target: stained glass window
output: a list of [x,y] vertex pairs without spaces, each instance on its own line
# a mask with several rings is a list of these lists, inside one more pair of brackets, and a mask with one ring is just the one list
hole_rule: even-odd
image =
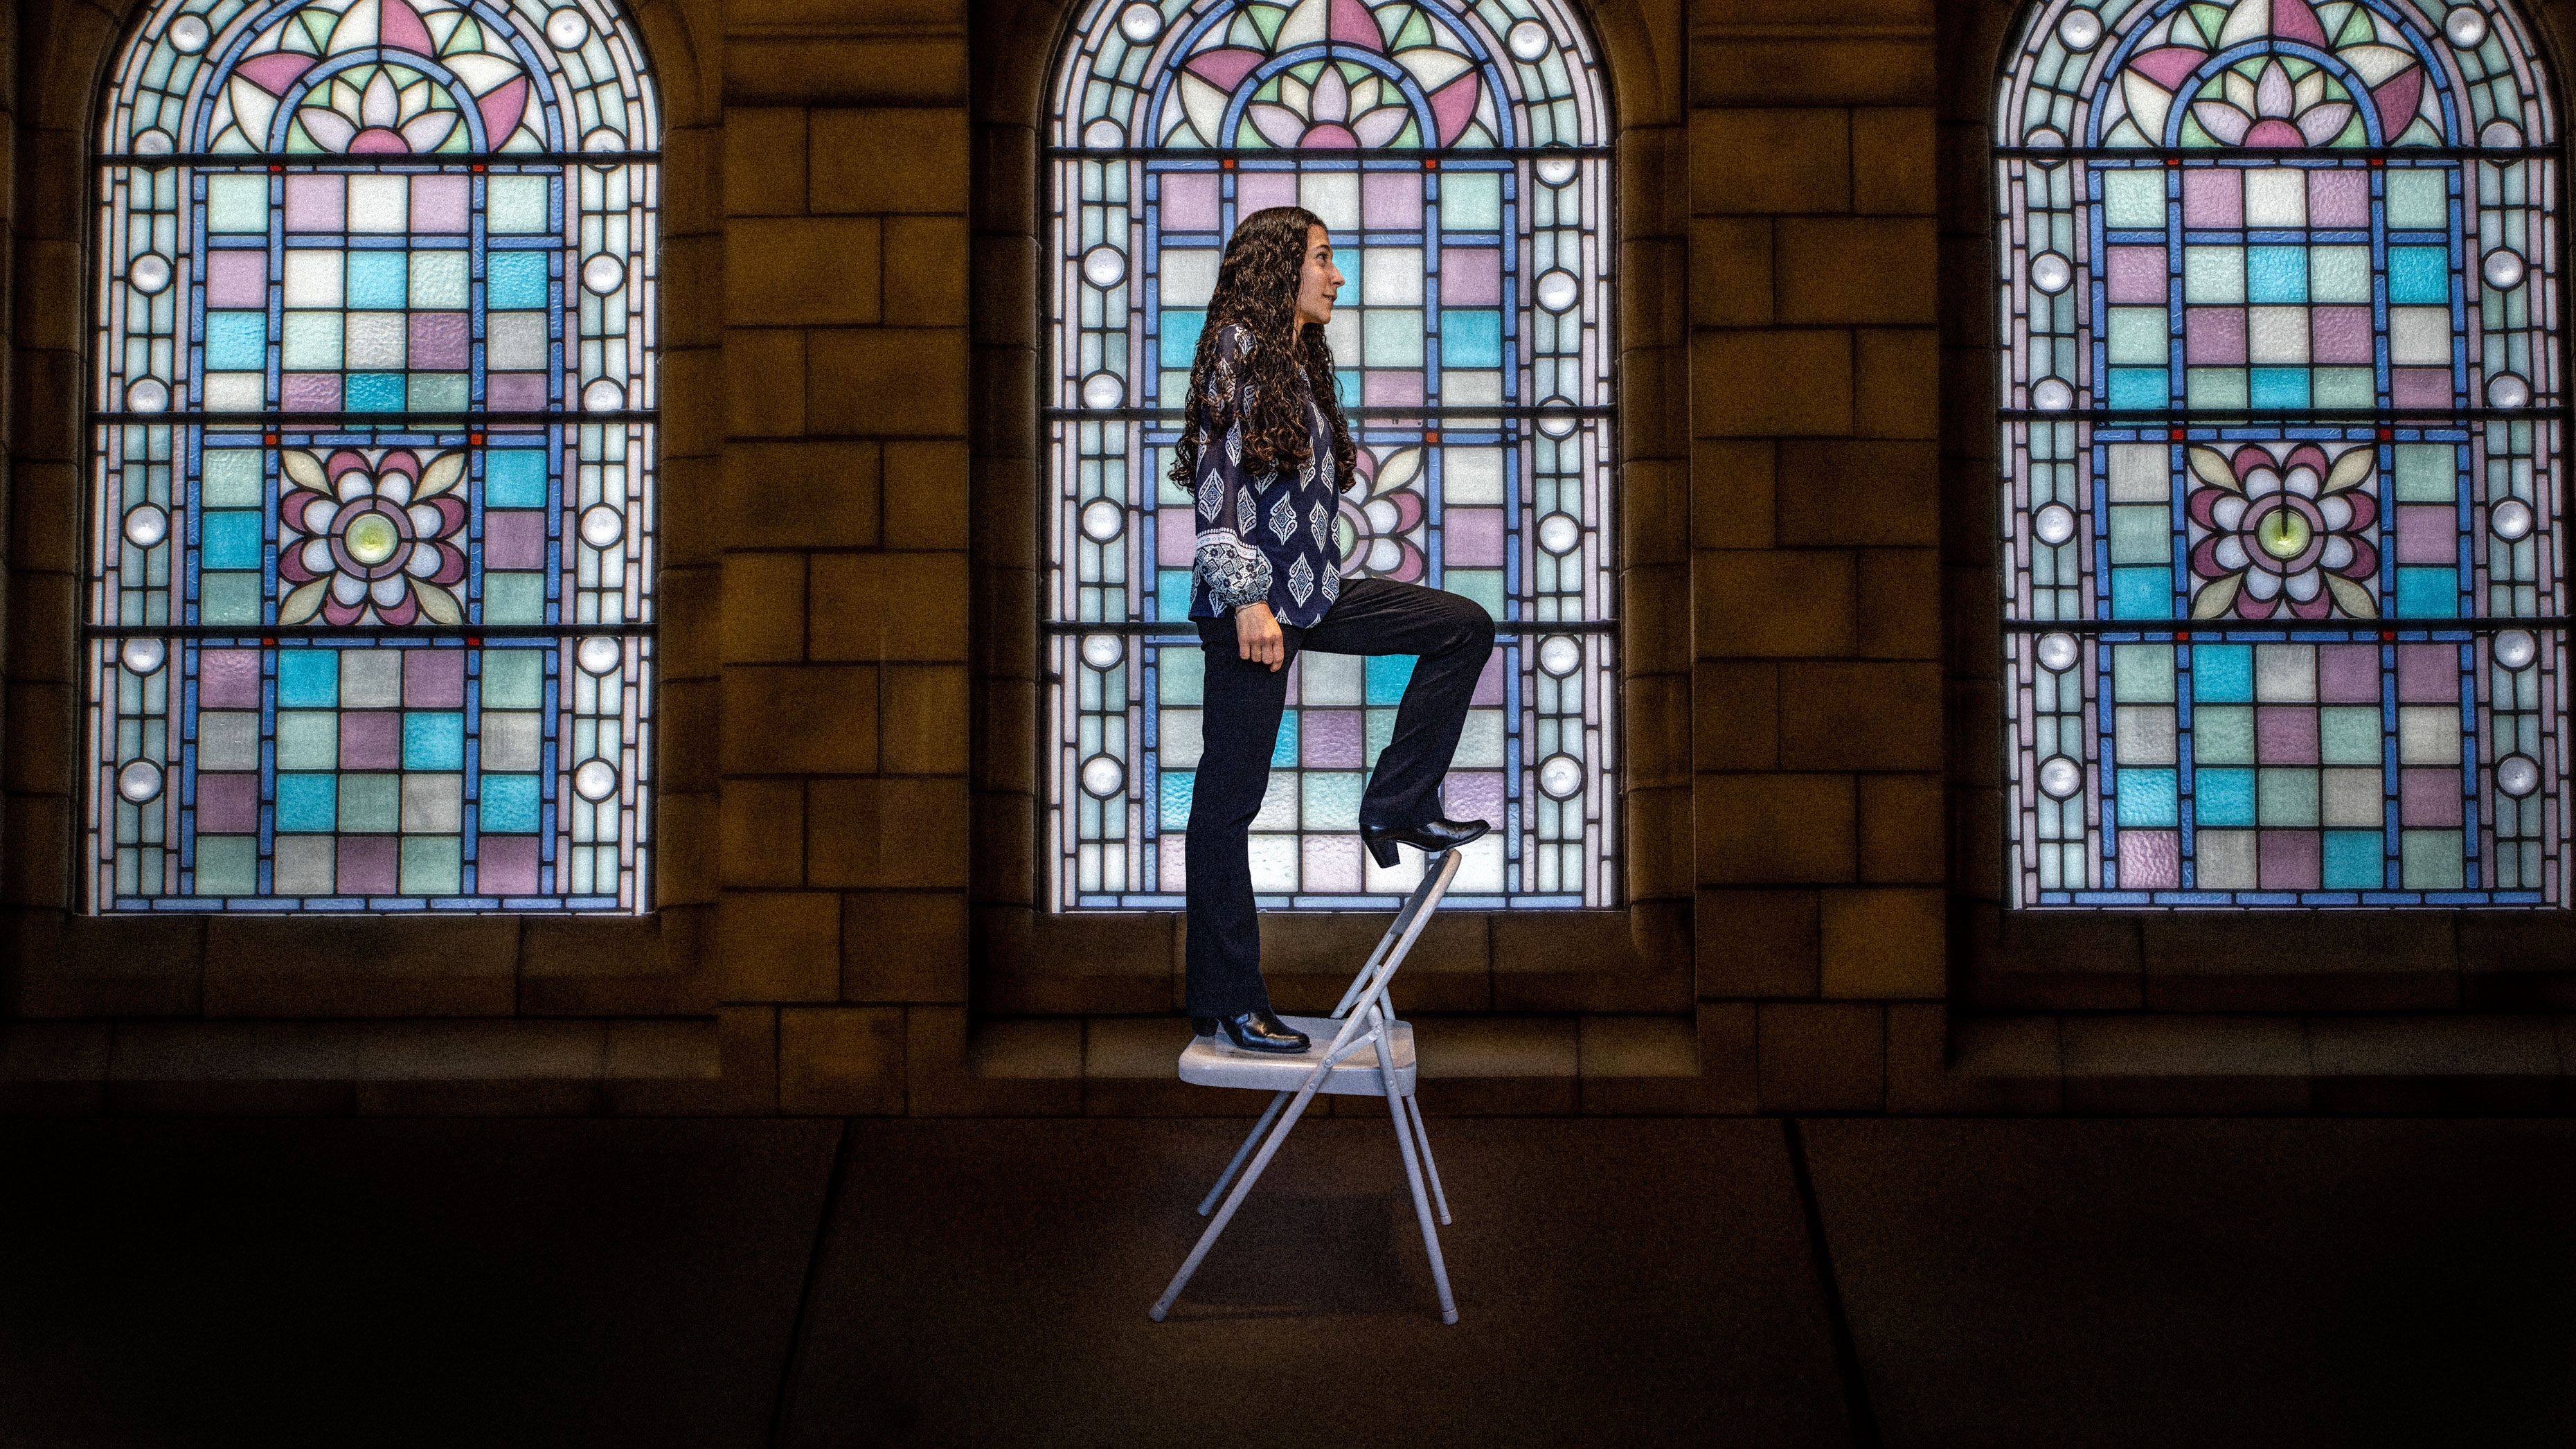
[[2465,906],[2565,904],[2564,609],[2556,512],[2565,421],[2559,337],[2560,166],[2550,93],[2521,18],[2498,3],[2061,0],[2033,7],[1998,115],[2006,617],[2015,902],[2024,906]]
[[[1221,249],[1239,218],[1273,205],[1302,204],[1330,227],[1346,285],[1329,332],[1361,473],[1338,519],[1344,568],[1475,597],[1500,623],[1501,643],[1480,682],[1445,791],[1446,812],[1501,827],[1468,850],[1450,900],[1492,907],[1614,904],[1615,740],[1609,489],[1611,426],[1609,117],[1585,28],[1553,0],[1294,0],[1091,0],[1058,72],[1050,160],[1054,235],[1051,638],[1053,900],[1057,908],[1179,906],[1185,886],[1185,832],[1201,735],[1201,651],[1187,618],[1196,524],[1189,495],[1164,477]],[[1389,737],[1412,658],[1304,655],[1297,661],[1250,857],[1263,905],[1349,909],[1389,905],[1419,877],[1419,857],[1382,871],[1359,850],[1356,815],[1367,771]]]
[[96,910],[637,910],[645,907],[646,725],[652,656],[656,106],[638,48],[609,0],[177,0],[148,16],[118,64],[100,137],[88,643],[89,893]]

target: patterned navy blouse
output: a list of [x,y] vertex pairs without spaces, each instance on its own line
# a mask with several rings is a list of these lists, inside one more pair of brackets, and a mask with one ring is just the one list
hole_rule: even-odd
[[1240,365],[1256,344],[1248,330],[1232,324],[1220,332],[1205,402],[1208,406],[1196,488],[1197,536],[1190,616],[1220,617],[1245,604],[1266,601],[1281,624],[1306,629],[1322,619],[1342,590],[1331,426],[1310,396],[1306,399],[1312,456],[1306,462],[1253,479],[1241,466],[1244,422],[1257,390]]

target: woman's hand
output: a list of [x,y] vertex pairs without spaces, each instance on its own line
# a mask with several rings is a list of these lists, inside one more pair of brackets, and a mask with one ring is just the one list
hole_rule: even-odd
[[1277,672],[1284,662],[1284,637],[1272,611],[1266,603],[1254,603],[1239,607],[1234,613],[1239,652],[1242,659],[1266,664],[1272,672]]

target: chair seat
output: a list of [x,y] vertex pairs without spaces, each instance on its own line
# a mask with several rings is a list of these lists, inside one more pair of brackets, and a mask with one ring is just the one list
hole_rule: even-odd
[[[1284,1024],[1307,1035],[1312,1043],[1306,1052],[1294,1054],[1253,1053],[1237,1048],[1222,1035],[1194,1039],[1179,1057],[1179,1079],[1194,1085],[1278,1091],[1301,1088],[1343,1024],[1337,1019],[1282,1016]],[[1384,1096],[1384,1088],[1375,1044],[1359,1046],[1332,1069],[1318,1091],[1343,1095]],[[1411,1024],[1397,1020],[1391,1023],[1392,1047],[1399,1096],[1414,1095],[1417,1072]]]

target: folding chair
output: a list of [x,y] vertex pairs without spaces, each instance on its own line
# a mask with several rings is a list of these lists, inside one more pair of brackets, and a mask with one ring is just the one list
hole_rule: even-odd
[[[1317,1044],[1298,1054],[1256,1054],[1235,1048],[1221,1037],[1196,1039],[1179,1057],[1179,1078],[1195,1085],[1272,1090],[1275,1096],[1196,1211],[1206,1217],[1232,1181],[1234,1187],[1150,1313],[1152,1321],[1163,1320],[1316,1093],[1383,1096],[1388,1100],[1397,1142],[1410,1186],[1445,1324],[1456,1324],[1458,1316],[1433,1220],[1432,1200],[1437,1199],[1439,1224],[1448,1225],[1450,1217],[1415,1094],[1418,1073],[1411,1025],[1394,1019],[1387,987],[1461,864],[1454,850],[1429,856],[1421,884],[1413,891],[1329,1018],[1285,1016],[1281,1019]],[[1374,1048],[1375,1065],[1354,1059],[1361,1050]]]

